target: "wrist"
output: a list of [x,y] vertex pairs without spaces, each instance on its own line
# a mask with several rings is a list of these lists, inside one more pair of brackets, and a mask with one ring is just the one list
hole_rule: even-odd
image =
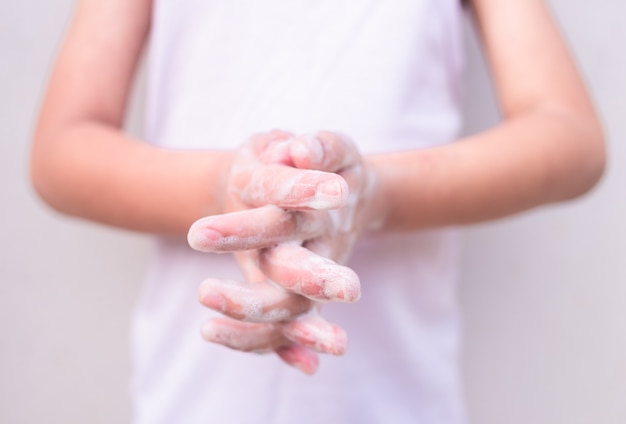
[[389,226],[388,220],[391,213],[391,196],[386,184],[384,175],[379,158],[373,156],[364,158],[364,182],[365,186],[363,192],[363,208],[365,212],[363,215],[361,226],[363,232],[371,232],[383,230]]

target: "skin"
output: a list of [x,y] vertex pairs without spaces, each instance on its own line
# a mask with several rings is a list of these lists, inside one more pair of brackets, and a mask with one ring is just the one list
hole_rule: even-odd
[[199,299],[202,304],[236,320],[257,323],[251,326],[239,326],[233,332],[233,324],[222,319],[213,319],[205,325],[203,335],[206,339],[235,349],[261,352],[274,350],[285,360],[303,370],[310,355],[302,356],[302,346],[321,353],[342,354],[347,350],[347,336],[343,329],[322,319],[313,303],[326,301],[353,302],[361,296],[358,276],[350,269],[338,264],[350,251],[360,232],[366,227],[365,223],[377,222],[362,214],[374,209],[366,206],[373,190],[370,177],[356,148],[347,138],[326,131],[315,135],[298,136],[282,131],[254,135],[236,153],[226,185],[225,208],[233,212],[201,219],[192,225],[187,239],[193,248],[206,252],[235,252],[248,284],[209,278],[200,286]]
[[[318,364],[314,351],[339,354],[345,349],[345,333],[316,314],[318,301],[354,301],[359,295],[345,295],[359,280],[341,265],[342,255],[364,231],[408,231],[443,226],[469,224],[503,217],[545,204],[569,200],[584,194],[598,182],[606,165],[602,129],[582,81],[543,0],[474,0],[470,5],[492,73],[503,117],[502,122],[489,130],[442,147],[362,157],[347,136],[322,131],[308,136],[277,131],[254,135],[237,151],[178,151],[159,148],[128,137],[121,129],[134,74],[150,28],[150,0],[81,0],[53,70],[32,145],[32,183],[41,197],[52,207],[67,214],[131,230],[182,236],[187,233],[192,247],[209,252],[235,252],[249,282],[247,297],[233,294],[242,283],[208,280],[199,287],[200,301],[236,320],[224,318],[204,324],[203,337],[240,350],[275,351],[283,360],[311,374]],[[250,315],[241,311],[250,309],[245,299],[265,299],[260,313]],[[314,277],[324,271],[343,276],[315,282]],[[325,290],[339,279],[345,290]]]

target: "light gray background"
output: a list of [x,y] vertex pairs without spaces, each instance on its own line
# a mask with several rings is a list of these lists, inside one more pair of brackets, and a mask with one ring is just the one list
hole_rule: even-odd
[[[624,183],[626,179],[626,120],[624,116],[626,65],[625,2],[617,1],[552,0],[552,5],[585,75],[605,124],[611,160],[605,179],[592,194],[570,204],[546,208],[519,217],[467,229],[461,295],[466,325],[464,364],[471,422],[485,424],[599,423],[622,424],[626,422],[626,236]],[[0,231],[0,423],[119,423],[128,421],[127,379],[130,371],[127,339],[129,314],[150,252],[147,238],[65,218],[45,209],[33,194],[27,179],[27,154],[34,121],[49,67],[72,8],[70,0],[0,0],[0,193],[2,201]],[[468,131],[475,131],[494,123],[496,118],[492,92],[476,45],[470,36],[467,100]]]

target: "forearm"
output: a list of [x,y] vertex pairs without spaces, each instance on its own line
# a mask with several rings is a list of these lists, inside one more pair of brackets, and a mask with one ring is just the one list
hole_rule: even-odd
[[601,129],[594,115],[578,116],[555,110],[544,109],[509,119],[493,129],[446,146],[416,151],[373,156],[367,158],[367,162],[374,169],[377,182],[377,203],[386,205],[384,228],[397,230],[468,224],[504,217],[544,204],[574,198],[589,190],[598,180],[604,168],[604,153]]
[[32,177],[36,190],[49,205],[61,212],[118,227],[151,233],[185,234],[193,221],[203,216],[221,212],[221,179],[226,177],[231,157],[231,153],[215,151],[178,151],[159,148],[128,137],[115,128],[100,123],[88,121],[84,123],[74,123],[54,133],[38,135],[32,155]]
[[604,151],[602,131],[583,82],[543,0],[516,1],[512,0],[471,0],[471,4],[495,85],[504,122],[495,128],[444,147],[406,153],[369,157],[368,161],[377,176],[377,204],[387,205],[384,226],[389,229],[411,229],[472,223],[503,217],[543,204],[570,199],[585,192],[597,182],[604,168]]

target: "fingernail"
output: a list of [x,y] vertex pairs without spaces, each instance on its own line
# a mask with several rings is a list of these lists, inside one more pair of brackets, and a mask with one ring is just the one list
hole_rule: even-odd
[[206,323],[201,327],[201,334],[203,338],[207,341],[212,342],[216,342],[218,339],[218,335],[215,329],[215,327],[210,321]]
[[337,197],[342,195],[344,191],[344,187],[341,183],[341,180],[337,179],[332,179],[323,182],[317,186],[317,192],[322,195],[332,197]]
[[348,189],[347,185],[343,179],[332,179],[323,182],[317,185],[315,196],[308,202],[308,206],[313,209],[320,210],[340,208],[345,204]]
[[280,348],[276,351],[278,354],[284,361],[308,375],[313,375],[319,367],[319,357],[314,353],[301,346],[288,346],[290,347]]
[[320,319],[316,322],[313,322],[308,325],[295,325],[287,326],[284,330],[284,334],[291,340],[299,344],[315,351],[339,356],[343,355],[347,351],[348,343],[348,337],[346,332],[338,325]]
[[317,343],[319,344],[318,349],[332,355],[339,356],[343,355],[347,351],[348,343],[348,338],[346,333],[342,328],[337,325],[329,323],[328,328],[320,328],[321,331],[317,334],[318,339]]
[[226,298],[222,295],[214,292],[208,287],[201,285],[199,289],[199,298],[201,303],[205,306],[209,308],[217,311],[224,312],[227,307],[227,303]]
[[330,270],[327,274],[323,276],[324,280],[324,286],[323,293],[326,298],[331,301],[348,302],[356,302],[361,296],[360,282],[356,273],[348,267],[338,266]]
[[203,251],[211,251],[220,245],[223,240],[223,235],[214,229],[203,227],[196,227],[192,226],[187,237],[188,243],[192,249]]

